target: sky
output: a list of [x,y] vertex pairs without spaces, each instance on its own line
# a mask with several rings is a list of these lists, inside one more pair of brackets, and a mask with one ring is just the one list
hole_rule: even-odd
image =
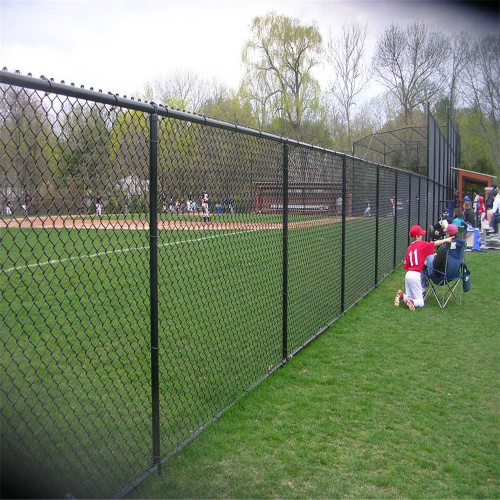
[[[250,36],[250,28],[253,18],[273,11],[299,20],[304,25],[317,24],[326,42],[330,31],[333,35],[347,22],[367,23],[367,54],[373,49],[377,35],[392,23],[404,26],[417,20],[424,21],[434,29],[449,34],[463,30],[475,35],[500,32],[499,2],[424,0],[290,0],[286,1],[234,0],[188,0],[180,1],[150,0],[139,1],[109,0],[10,1],[0,0],[0,67],[38,77],[42,75],[55,80],[130,97],[140,97],[147,82],[178,71],[195,73],[204,79],[217,81],[236,91],[243,76],[241,57],[243,46]],[[328,79],[328,70],[324,68],[319,76],[325,84]]]

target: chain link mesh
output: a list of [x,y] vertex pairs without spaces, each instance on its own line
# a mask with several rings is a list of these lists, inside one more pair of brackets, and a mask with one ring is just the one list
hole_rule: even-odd
[[[1,430],[2,472],[28,496],[110,497],[118,494],[153,468],[151,326],[157,320],[159,360],[159,414],[161,458],[168,457],[253,386],[297,352],[373,288],[400,263],[406,250],[409,224],[425,224],[438,210],[434,182],[410,173],[298,144],[285,150],[282,140],[168,116],[159,110],[156,186],[150,182],[150,113],[92,100],[4,84],[0,88],[1,237],[2,341]],[[151,269],[151,213],[157,220],[157,268]],[[158,318],[152,317],[151,273],[158,273]],[[157,191],[157,207],[150,207],[152,189]],[[285,191],[288,199],[286,229],[283,211]],[[286,150],[288,187],[283,189]]]

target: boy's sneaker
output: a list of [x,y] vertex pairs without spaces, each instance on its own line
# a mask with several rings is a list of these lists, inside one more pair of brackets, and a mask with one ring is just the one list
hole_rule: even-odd
[[402,300],[403,296],[402,290],[398,290],[396,296],[394,300],[394,305],[399,308],[400,302]]
[[408,307],[411,311],[415,311],[415,307],[414,302],[412,299],[406,299],[404,302]]

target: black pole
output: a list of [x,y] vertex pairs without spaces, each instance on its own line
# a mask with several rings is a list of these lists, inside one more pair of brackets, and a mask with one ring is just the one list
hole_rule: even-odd
[[417,208],[417,224],[420,225],[420,218],[421,202],[420,204],[421,196],[421,177],[419,177],[418,180],[419,180],[418,185],[418,189]]
[[159,373],[158,316],[158,259],[157,255],[158,245],[157,198],[157,144],[158,136],[157,132],[158,124],[158,114],[151,114],[150,117],[150,289],[151,301],[150,311],[151,341],[151,372],[152,394],[152,429],[153,451],[153,465],[159,464],[160,460],[160,433],[159,410]]
[[412,174],[410,174],[409,177],[409,184],[408,203],[408,233],[409,233],[411,226],[411,212],[412,192]]
[[288,144],[285,143],[283,153],[283,190],[283,315],[282,319],[283,325],[283,338],[282,342],[283,346],[283,358],[286,362],[288,358],[287,335],[287,327],[288,283],[288,157],[289,149]]
[[345,312],[345,282],[346,256],[345,252],[346,248],[346,218],[347,196],[347,161],[346,156],[343,156],[343,167],[342,190],[342,229],[341,268],[341,298],[340,296],[341,313]]
[[378,282],[378,269],[379,247],[379,223],[380,201],[380,166],[381,165],[377,164],[376,177],[376,216],[375,239],[375,277],[374,275],[375,287]]
[[395,183],[394,206],[394,225],[393,248],[393,267],[396,268],[397,240],[397,227],[398,197],[397,192],[398,194],[398,173],[396,170],[395,175]]

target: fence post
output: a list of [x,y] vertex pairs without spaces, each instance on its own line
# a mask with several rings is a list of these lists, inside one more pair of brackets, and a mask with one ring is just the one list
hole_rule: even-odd
[[407,227],[408,233],[409,233],[411,226],[411,215],[412,195],[412,178],[413,176],[410,172],[409,177],[409,184],[408,203],[408,229]]
[[346,266],[345,263],[346,253],[345,255],[346,247],[346,223],[347,191],[347,160],[345,154],[343,157],[343,166],[342,189],[342,229],[341,268],[341,281],[340,310],[342,314],[345,310],[345,270]]
[[157,189],[157,156],[158,134],[158,115],[155,113],[150,115],[150,230],[150,318],[151,340],[151,373],[152,395],[152,427],[153,455],[153,465],[160,463],[160,433],[159,410],[159,377],[158,312],[158,260],[157,256],[158,244],[157,201],[158,196]]
[[381,165],[377,164],[376,175],[376,205],[375,210],[376,216],[375,239],[375,277],[374,275],[375,287],[378,282],[378,269],[379,247],[379,221],[380,199],[380,166]]
[[420,225],[420,218],[421,204],[420,199],[421,201],[421,177],[418,177],[418,189],[417,208],[417,224]]
[[393,248],[393,268],[397,267],[396,266],[397,242],[397,224],[398,202],[398,173],[396,170],[395,175],[395,181],[394,208],[393,206],[394,214],[394,227]]
[[283,174],[282,178],[283,184],[283,297],[282,324],[283,328],[282,349],[283,347],[282,355],[285,362],[288,358],[287,335],[287,321],[288,317],[287,313],[288,299],[288,160],[289,148],[288,144],[284,144],[283,153]]

